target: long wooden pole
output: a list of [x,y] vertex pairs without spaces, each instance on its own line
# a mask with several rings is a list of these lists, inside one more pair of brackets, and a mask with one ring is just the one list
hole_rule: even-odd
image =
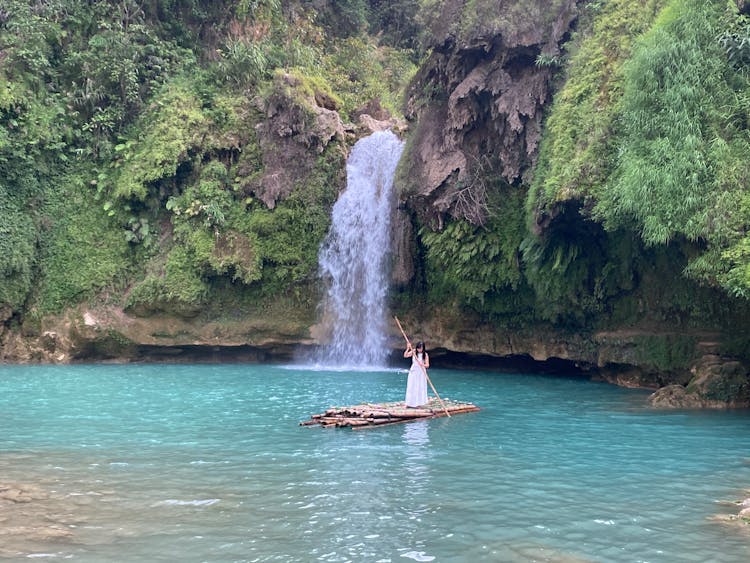
[[[417,357],[417,362],[420,366],[426,379],[444,410],[447,417],[451,417],[451,416],[431,381],[423,364],[422,364]],[[404,330],[398,318],[395,315],[394,318],[401,332],[404,337],[408,347],[413,349],[413,354],[416,354],[416,351],[412,347],[411,343]]]

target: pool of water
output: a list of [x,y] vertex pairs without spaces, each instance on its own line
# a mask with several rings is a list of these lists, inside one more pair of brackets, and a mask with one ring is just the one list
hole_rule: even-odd
[[432,369],[431,378],[443,398],[475,402],[482,412],[367,430],[300,427],[298,423],[330,406],[403,399],[406,371],[338,372],[263,365],[98,365],[94,366],[0,366],[0,559],[25,560],[36,558],[82,561],[441,561],[743,562],[750,560],[750,535],[745,527],[715,521],[714,516],[739,511],[719,501],[750,497],[750,412],[653,411],[644,404],[648,393],[570,378]]

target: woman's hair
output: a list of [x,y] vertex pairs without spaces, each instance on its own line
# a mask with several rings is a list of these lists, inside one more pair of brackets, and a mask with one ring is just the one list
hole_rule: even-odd
[[422,353],[424,354],[426,353],[426,349],[425,345],[423,341],[417,341],[416,345],[415,346],[415,351],[420,348],[422,348]]

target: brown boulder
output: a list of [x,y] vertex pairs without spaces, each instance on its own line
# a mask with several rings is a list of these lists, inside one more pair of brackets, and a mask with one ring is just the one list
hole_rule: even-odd
[[654,407],[661,408],[689,409],[702,408],[705,406],[703,400],[695,394],[688,393],[684,386],[675,384],[663,387],[652,394],[648,400],[650,405]]
[[686,387],[681,385],[670,385],[660,389],[650,396],[649,403],[653,406],[661,408],[719,408],[738,407],[743,408],[750,407],[750,380],[747,367],[737,360],[723,358],[716,355],[707,355],[695,362],[690,371],[694,375]]

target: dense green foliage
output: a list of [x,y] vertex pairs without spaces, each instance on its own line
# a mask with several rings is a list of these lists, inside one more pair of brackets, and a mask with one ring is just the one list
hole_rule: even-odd
[[483,309],[487,295],[501,291],[505,288],[516,289],[521,279],[520,267],[517,252],[523,233],[522,199],[517,191],[506,186],[502,205],[493,204],[490,218],[484,226],[473,225],[464,219],[452,219],[441,231],[434,231],[425,226],[420,230],[421,240],[425,247],[427,272],[430,280],[430,290],[432,298],[439,302],[451,299],[470,304],[478,309]]
[[0,215],[3,219],[0,229],[0,254],[3,258],[0,268],[0,276],[3,282],[0,286],[0,302],[5,304],[15,309],[19,309],[23,304],[31,287],[35,259],[37,239],[37,232],[32,218],[19,207],[17,198],[11,198],[5,187],[0,185]]
[[[493,218],[480,228],[448,217],[440,230],[434,231],[433,220],[419,227],[420,258],[425,259],[420,285],[432,306],[457,305],[500,323],[518,325],[541,322],[586,329],[637,326],[647,330],[661,323],[682,327],[726,327],[746,310],[749,246],[748,242],[748,124],[750,27],[733,2],[721,1],[611,0],[583,4],[577,27],[558,58],[539,56],[536,65],[560,68],[559,87],[548,110],[537,164],[527,190],[510,191],[489,179],[496,173],[488,168],[481,177],[493,202]],[[450,25],[459,42],[501,30],[509,33],[523,28],[528,16],[518,3],[500,14],[480,1],[468,3]],[[690,356],[683,354],[679,337],[659,344],[636,343],[640,363],[665,371],[683,369]],[[434,9],[428,23],[443,23],[442,2],[432,2]],[[427,96],[426,104],[441,104],[446,97]],[[404,180],[411,188],[405,195],[413,198],[420,190]]]
[[128,245],[117,225],[105,212],[101,206],[91,204],[91,192],[81,172],[67,176],[61,176],[54,187],[47,190],[44,213],[49,219],[42,239],[40,255],[41,269],[37,305],[40,312],[58,310],[99,290],[108,289],[118,292],[124,290],[118,277],[132,266]]
[[[644,240],[649,244],[663,244],[679,235],[695,241],[707,235],[706,198],[719,195],[723,189],[736,187],[744,175],[741,162],[732,162],[732,153],[748,147],[740,145],[733,151],[730,144],[743,141],[736,138],[734,123],[727,123],[727,118],[744,120],[743,114],[732,115],[732,89],[727,80],[727,59],[716,38],[725,20],[711,3],[688,3],[672,4],[663,14],[652,31],[644,37],[626,68],[627,83],[622,102],[622,145],[612,185],[602,195],[600,209],[604,219],[615,222],[621,217],[634,217],[642,226]],[[739,176],[724,186],[715,184],[716,174],[723,175],[726,164]]]
[[612,0],[603,4],[591,4],[587,9],[592,11],[593,23],[591,31],[583,30],[572,46],[565,84],[555,97],[546,126],[535,177],[528,196],[529,213],[536,214],[546,212],[558,202],[577,197],[594,196],[599,193],[613,167],[612,144],[613,130],[622,94],[624,79],[622,70],[623,64],[629,58],[633,42],[638,35],[649,28],[665,0]]
[[[342,179],[348,134],[315,138],[316,118],[335,111],[345,124],[373,101],[398,116],[407,86],[428,46],[449,36],[464,46],[525,33],[549,22],[564,2],[501,2],[470,0],[453,11],[445,0],[307,0],[156,0],[0,1],[0,295],[0,313],[39,318],[90,300],[108,301],[142,314],[164,311],[190,316],[213,307],[257,307],[279,302],[313,311],[318,253]],[[661,322],[682,326],[724,326],[750,299],[750,21],[728,0],[605,0],[580,3],[577,25],[558,56],[539,52],[535,64],[556,71],[554,102],[548,107],[536,168],[523,173],[531,184],[507,185],[487,154],[473,181],[482,188],[480,222],[458,208],[447,210],[439,230],[415,211],[417,277],[408,291],[424,294],[424,300],[505,324],[541,323],[591,329]],[[644,362],[662,370],[681,369],[692,341],[670,338],[640,345]],[[447,102],[452,69],[440,68],[426,90],[410,101],[420,108]],[[268,170],[293,178],[275,194],[263,193]],[[410,184],[402,194],[411,204],[419,198],[420,187]],[[532,46],[514,64],[533,59]]]
[[744,234],[750,217],[747,213],[747,189],[750,172],[748,128],[750,87],[746,70],[735,67],[717,38],[739,20],[725,2],[681,2],[671,4],[640,44],[626,68],[627,85],[623,93],[619,150],[617,167],[601,197],[595,213],[607,224],[618,225],[635,220],[645,242],[651,245],[663,244],[678,237],[699,242],[709,249],[690,265],[690,272],[708,283],[717,283],[733,293],[750,297],[749,265]]
[[[300,110],[313,114],[311,103],[333,104],[344,118],[372,99],[397,112],[403,87],[416,69],[412,29],[398,18],[418,9],[415,1],[390,3],[350,1],[342,11],[333,2],[316,10],[305,2],[204,0],[139,2],[135,0],[49,1],[0,0],[0,253],[0,307],[43,315],[96,296],[145,311],[166,309],[191,315],[207,302],[212,291],[229,283],[249,288],[262,298],[308,284],[315,277],[318,246],[328,226],[330,209],[340,185],[343,151],[332,143],[322,154],[310,153],[313,164],[288,195],[271,210],[253,195],[253,187],[264,172],[264,154],[255,132],[263,118],[264,101],[275,94],[274,77],[281,72],[298,76],[301,91],[284,94],[298,97]],[[346,20],[345,40],[330,25]],[[378,43],[377,33],[391,41]]]
[[[592,4],[592,26],[582,29],[571,43],[567,77],[551,108],[526,206],[529,224],[549,224],[537,235],[531,235],[524,241],[524,257],[530,282],[540,296],[556,295],[552,308],[563,306],[562,295],[589,285],[588,306],[578,298],[569,303],[593,311],[606,305],[606,296],[628,291],[634,285],[628,280],[646,277],[643,249],[629,241],[625,255],[612,242],[629,240],[628,232],[636,232],[645,245],[670,249],[671,242],[689,241],[679,272],[738,296],[748,297],[747,209],[749,161],[748,116],[750,93],[744,38],[748,38],[747,18],[737,13],[736,4],[719,1],[612,1]],[[591,222],[602,223],[609,233],[606,245],[592,244],[598,237],[582,236],[580,226]],[[605,283],[609,272],[624,268],[631,273]],[[666,302],[683,311],[676,292]],[[580,233],[569,232],[572,224]]]
[[744,233],[748,219],[745,191],[750,173],[747,131],[750,89],[742,40],[749,33],[745,17],[737,14],[734,6],[725,2],[670,2],[649,28],[658,2],[635,3],[611,1],[597,19],[591,36],[584,40],[570,63],[569,79],[555,101],[542,149],[537,175],[528,200],[529,211],[537,215],[570,198],[590,199],[595,217],[609,228],[636,228],[647,245],[663,245],[681,236],[705,248],[695,254],[686,272],[708,283],[719,285],[737,295],[748,296],[747,255]]

